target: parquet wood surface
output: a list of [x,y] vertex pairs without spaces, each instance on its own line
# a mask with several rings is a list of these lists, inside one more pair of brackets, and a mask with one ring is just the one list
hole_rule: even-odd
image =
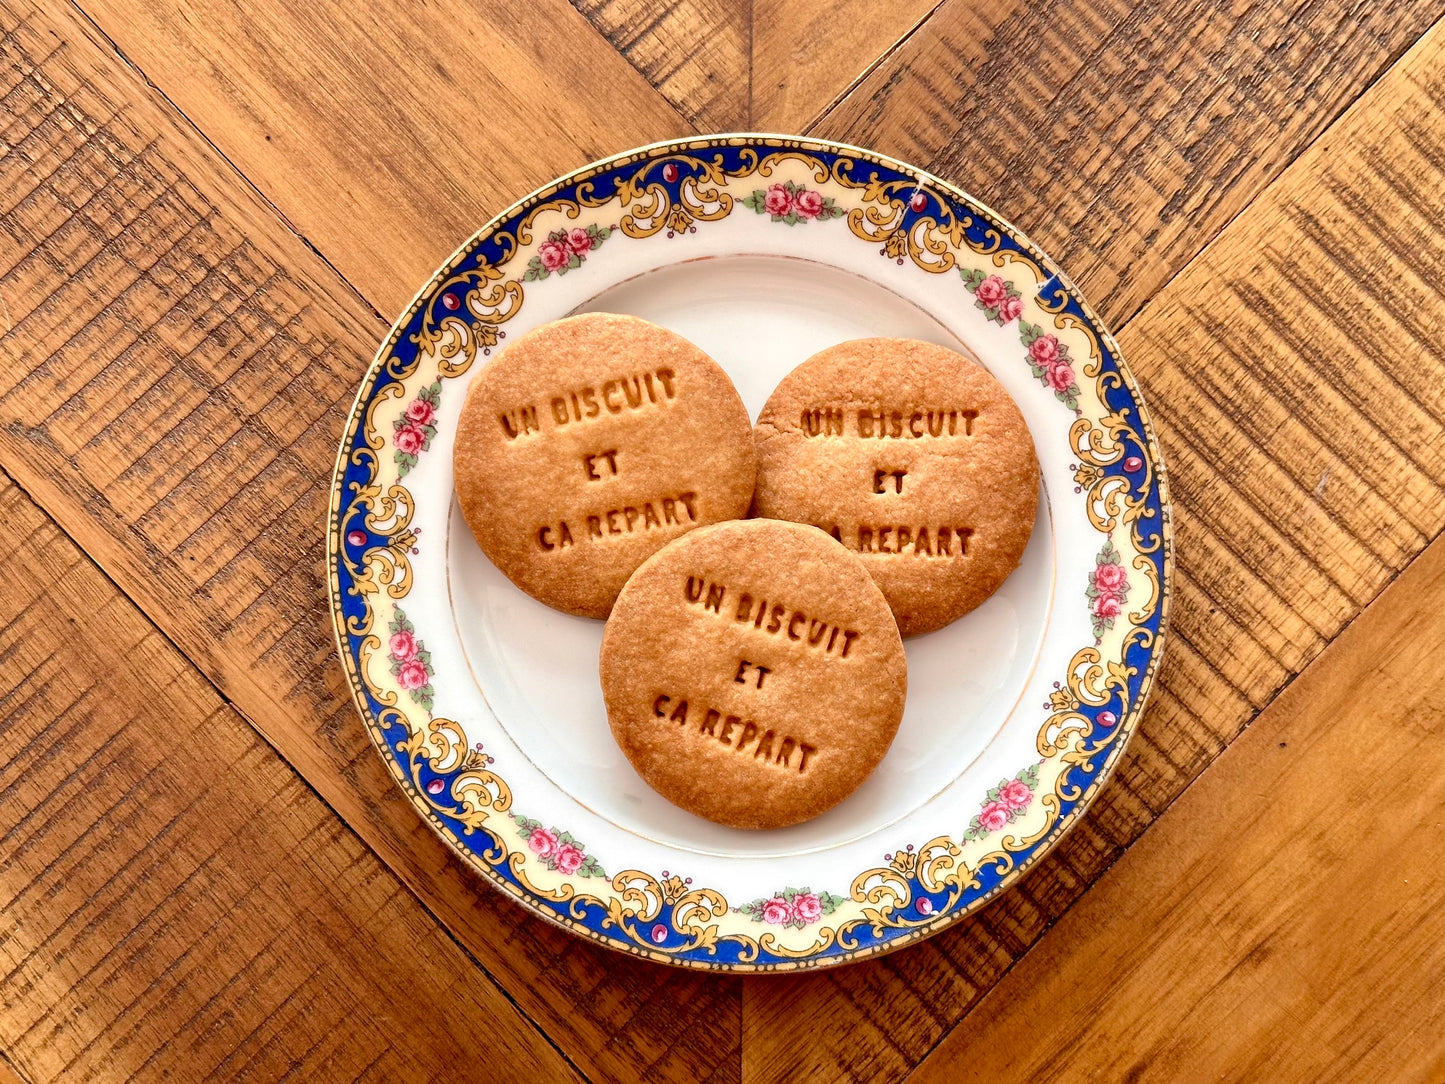
[[[0,551],[15,587],[0,607],[0,1080],[427,1079],[468,1069],[514,1080],[1139,1079],[1438,1079],[1445,1070],[1435,959],[1441,921],[1437,673],[1445,473],[1442,260],[1445,244],[1445,55],[1440,3],[1132,4],[1121,0],[850,5],[824,0],[373,4],[0,0]],[[1156,418],[1176,500],[1178,572],[1170,653],[1140,734],[1091,812],[1039,868],[980,914],[903,953],[822,974],[741,980],[669,971],[608,953],[533,920],[464,871],[396,793],[347,700],[325,613],[322,519],[341,420],[386,324],[444,257],[496,209],[583,161],[668,135],[744,128],[807,131],[892,152],[958,183],[1020,225],[1067,268],[1115,330]]]

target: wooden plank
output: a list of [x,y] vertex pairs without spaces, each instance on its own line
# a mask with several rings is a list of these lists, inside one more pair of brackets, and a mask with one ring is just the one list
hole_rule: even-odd
[[1107,319],[1117,323],[1134,313],[1440,15],[1439,5],[1421,0],[1393,0],[1363,5],[1347,0],[1279,5],[1261,0],[1169,7],[1130,0],[1072,0],[1030,5],[1012,0],[949,0],[812,131],[891,153],[945,176],[1006,215],[1060,262]]
[[[1445,443],[1439,436],[1445,409],[1434,345],[1445,328],[1445,56],[1437,27],[1121,332],[1120,342],[1152,405],[1175,496],[1179,572],[1167,658],[1148,714],[1119,770],[1088,816],[1025,881],[972,919],[906,953],[828,974],[747,983],[744,1001],[744,1076],[751,1080],[898,1077],[943,1037],[1250,721],[1445,525]],[[786,1038],[797,1033],[816,1037],[801,1050]]]
[[861,9],[842,0],[757,0],[749,5],[733,0],[572,0],[575,7],[697,130],[789,132],[802,131],[929,14],[940,0],[908,0]]
[[452,250],[517,197],[584,163],[628,147],[689,131],[687,124],[566,0],[538,0],[521,6],[501,0],[445,0],[424,4],[315,0],[243,5],[207,0],[178,4],[141,0],[88,0],[82,6],[106,34],[372,303],[388,315],[397,313]]
[[691,1080],[737,1074],[738,984],[658,968],[588,945],[524,915],[460,866],[396,791],[355,715],[337,662],[325,607],[323,537],[330,470],[346,410],[384,327],[357,298],[144,82],[61,8],[44,12],[0,6],[0,91],[8,109],[0,155],[0,460],[162,628],[473,953],[591,1079]]
[[752,16],[752,128],[773,133],[803,131],[873,65],[930,14],[940,0],[899,0],[886,4],[859,5],[845,0],[754,0]]
[[1438,662],[1445,642],[1445,540],[1437,541],[1337,639],[923,1063],[910,1081],[1172,1080],[1266,1080],[1279,1083],[1336,1080],[1437,1081],[1445,1077],[1445,841],[1445,671]]
[[750,128],[751,46],[753,6],[740,0],[573,0],[573,4],[626,60],[698,131],[742,131]]
[[0,639],[0,739],[10,752],[0,770],[0,1046],[30,1080],[269,1078],[290,1074],[309,1080],[432,1079],[467,1071],[549,1081],[582,1079],[390,872],[131,603],[9,479],[0,474],[0,567],[8,583]]

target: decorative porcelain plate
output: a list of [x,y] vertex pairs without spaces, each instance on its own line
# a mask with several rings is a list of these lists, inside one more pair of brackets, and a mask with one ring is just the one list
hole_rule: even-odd
[[[943,929],[1010,884],[1049,850],[1107,780],[1137,723],[1160,660],[1169,595],[1171,526],[1162,465],[1141,398],[1111,338],[1067,279],[1014,228],[955,188],[915,168],[861,149],[807,139],[739,134],[659,143],[584,168],[523,199],[484,227],[437,272],[392,329],[361,387],[338,458],[329,523],[330,585],[339,646],[356,701],[379,751],[413,804],[466,861],[537,914],[596,942],[662,962],[735,972],[838,965],[893,949]],[[850,338],[905,335],[967,350],[999,377],[1025,413],[1043,469],[1038,521],[1020,567],[984,606],[942,630],[909,640],[907,711],[890,753],[859,791],[822,817],[788,829],[756,834],[724,828],[675,809],[641,782],[610,737],[597,675],[602,623],[554,612],[515,589],[477,549],[452,496],[452,440],[469,379],[526,329],[588,309],[637,314],[691,338],[729,371],[754,417],[781,376],[818,349]]]

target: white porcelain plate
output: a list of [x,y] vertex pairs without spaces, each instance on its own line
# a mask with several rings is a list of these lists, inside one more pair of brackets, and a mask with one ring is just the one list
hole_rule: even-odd
[[[585,168],[526,198],[483,228],[431,279],[393,329],[361,388],[337,462],[330,529],[331,589],[340,652],[375,744],[414,804],[467,861],[543,917],[619,949],[682,965],[744,971],[828,965],[883,952],[943,928],[1003,888],[1051,847],[1107,777],[1135,726],[1160,658],[1171,562],[1169,512],[1161,463],[1141,400],[1112,340],[1067,280],[1023,236],[961,192],[914,168],[852,147],[791,137],[720,136],[657,144]],[[944,629],[906,641],[910,688],[904,720],[888,756],[859,791],[824,816],[786,830],[752,833],[723,828],[677,810],[642,783],[610,738],[596,670],[603,623],[557,613],[519,592],[483,557],[455,506],[451,465],[456,416],[471,376],[524,330],[589,309],[635,314],[677,330],[723,364],[754,416],[781,377],[816,350],[853,337],[908,336],[968,349],[1000,379],[1024,411],[1042,463],[1040,516],[1020,567],[984,606]]]

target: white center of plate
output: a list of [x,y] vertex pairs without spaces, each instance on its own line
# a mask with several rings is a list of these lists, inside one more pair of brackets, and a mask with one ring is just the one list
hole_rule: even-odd
[[[485,701],[515,744],[557,787],[600,816],[641,837],[700,853],[745,857],[785,855],[837,846],[883,829],[924,804],[958,778],[1006,725],[1036,665],[1050,611],[1054,586],[1053,528],[1046,497],[1019,570],[984,605],[946,628],[905,641],[908,664],[908,702],[899,734],[878,769],[853,796],[820,818],[789,828],[760,834],[721,827],[686,813],[662,799],[637,776],[612,739],[601,695],[597,666],[603,623],[556,612],[518,591],[480,552],[454,502],[449,524],[448,575],[458,633]],[[820,263],[779,256],[728,256],[677,264],[613,286],[576,310],[633,314],[673,329],[697,344],[728,370],[754,419],[780,378],[815,351],[848,339],[881,336],[918,338],[959,349],[959,341],[924,311],[875,283]]]

